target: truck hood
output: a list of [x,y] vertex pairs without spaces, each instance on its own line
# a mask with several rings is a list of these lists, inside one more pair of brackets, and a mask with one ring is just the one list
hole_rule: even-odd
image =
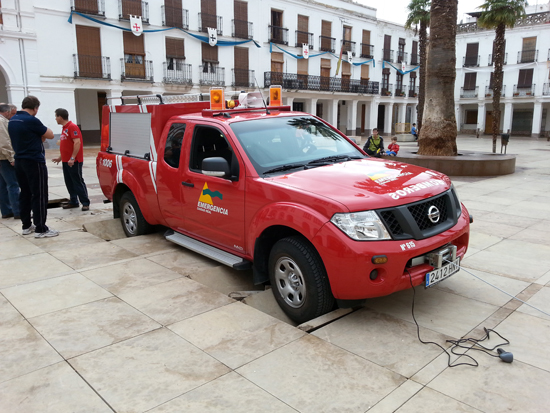
[[307,192],[328,198],[341,203],[348,207],[350,212],[354,212],[369,209],[383,208],[406,204],[422,200],[439,194],[450,188],[451,182],[447,176],[438,172],[405,163],[374,159],[361,159],[304,170],[272,178],[274,183],[291,187],[303,193]]

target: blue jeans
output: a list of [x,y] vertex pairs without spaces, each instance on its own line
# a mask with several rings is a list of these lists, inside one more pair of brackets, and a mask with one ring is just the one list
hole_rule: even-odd
[[19,196],[20,192],[19,185],[17,180],[14,166],[12,166],[8,160],[0,160],[0,210],[2,215],[7,215],[12,214],[16,217],[20,215],[19,200]]
[[83,166],[82,162],[75,161],[71,168],[66,161],[62,163],[65,184],[70,196],[70,201],[68,202],[72,205],[79,205],[79,199],[83,206],[89,206],[90,202],[87,191],[86,185],[83,178],[82,171]]

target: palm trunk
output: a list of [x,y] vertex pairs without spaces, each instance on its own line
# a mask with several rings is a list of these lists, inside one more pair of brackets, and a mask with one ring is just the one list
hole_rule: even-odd
[[431,9],[430,35],[426,70],[426,98],[424,107],[422,133],[419,142],[418,154],[425,155],[453,156],[457,154],[456,139],[457,133],[454,100],[454,87],[456,74],[455,70],[456,64],[456,25],[458,0],[432,0]]
[[492,130],[493,137],[492,146],[492,152],[496,153],[497,136],[500,134],[500,120],[501,116],[500,103],[503,79],[503,67],[505,47],[505,24],[501,23],[496,27],[495,46],[495,53],[494,62],[495,66],[493,78],[493,87]]
[[425,98],[426,70],[426,57],[427,35],[427,26],[425,22],[421,21],[420,24],[419,38],[420,52],[419,84],[418,104],[417,115],[417,122],[419,134],[422,130],[423,117]]

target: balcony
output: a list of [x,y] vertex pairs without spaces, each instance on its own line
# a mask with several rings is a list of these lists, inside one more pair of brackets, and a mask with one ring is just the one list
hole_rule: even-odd
[[321,51],[334,53],[335,51],[335,38],[324,36],[319,36],[319,46],[320,44],[319,50]]
[[408,91],[409,97],[413,98],[417,98],[419,93],[419,88],[418,86],[414,87],[411,86]]
[[272,85],[281,85],[284,89],[299,90],[342,92],[364,94],[369,94],[373,95],[379,93],[379,83],[365,80],[348,79],[344,79],[332,77],[325,77],[309,75],[303,75],[275,72],[264,72],[264,87],[268,87]]
[[164,75],[163,82],[169,84],[192,85],[192,68],[191,64],[185,64],[183,59],[177,59],[173,58],[163,63]]
[[295,47],[302,47],[302,44],[307,44],[309,45],[309,49],[313,49],[313,33],[300,31],[296,30],[295,33]]
[[121,81],[136,81],[153,82],[153,65],[152,61],[148,61],[144,60],[143,56],[137,55],[126,55],[126,57],[121,59]]
[[475,88],[471,89],[466,89],[463,87],[461,87],[460,98],[477,98],[478,96],[478,91],[479,87],[477,85]]
[[[492,66],[494,63],[493,59],[493,55],[491,54],[489,54],[488,57],[488,66]],[[509,53],[505,53],[503,64],[505,65],[507,64],[508,54]]]
[[142,23],[149,23],[149,7],[148,3],[140,0],[119,0],[119,20],[129,20],[129,15],[142,16]]
[[542,95],[545,96],[550,96],[550,83],[545,83],[544,85],[543,83],[543,88]]
[[374,45],[367,44],[363,43],[360,44],[361,50],[360,58],[367,58],[369,59],[374,57]]
[[236,38],[247,39],[253,39],[253,23],[251,22],[241,20],[233,19],[232,22],[232,37]]
[[163,5],[161,6],[162,20],[162,25],[164,26],[180,28],[185,30],[189,30],[189,11],[184,9],[171,7]]
[[407,97],[407,92],[406,94],[407,89],[407,85],[399,86],[401,85],[396,85],[395,92],[395,96],[398,97]]
[[71,10],[79,13],[95,15],[105,16],[105,0],[71,0]]
[[535,93],[535,84],[531,84],[533,85],[514,85],[513,96],[514,97],[533,97]]
[[403,63],[401,62],[407,63],[408,57],[408,53],[400,51],[398,51],[397,56],[397,63]]
[[[485,91],[485,97],[488,98],[492,98],[494,94],[493,90],[491,86],[486,86]],[[506,85],[503,85],[502,88],[501,93],[501,97],[505,97],[505,93]]]
[[388,84],[382,83],[382,85],[380,91],[380,95],[383,96],[392,96],[392,94],[393,84]]
[[275,26],[269,25],[268,28],[269,32],[268,36],[269,42],[275,43],[277,44],[288,45],[288,29],[286,28]]
[[479,67],[480,63],[480,56],[478,55],[476,56],[465,56],[463,59],[463,67]]
[[392,63],[394,62],[394,51],[392,50],[386,49],[382,49],[382,54],[383,54],[382,58],[384,62],[385,61]]
[[538,58],[538,50],[525,50],[518,52],[518,56],[517,63],[527,63],[536,62]]
[[223,21],[222,16],[215,15],[203,13],[198,13],[198,31],[201,32],[208,33],[208,28],[216,28],[217,35],[223,35]]
[[103,79],[107,80],[111,80],[110,58],[103,56],[93,56],[73,54],[74,68],[74,77],[77,78]]
[[251,88],[255,87],[255,70],[237,69],[232,69],[232,86],[237,87],[242,87]]
[[225,86],[225,68],[218,66],[214,64],[205,64],[199,66],[200,76],[200,85],[217,86]]
[[418,54],[411,54],[411,56],[410,65],[414,66],[418,66],[420,62]]
[[356,42],[349,41],[347,40],[343,40],[342,43],[342,50],[345,52],[350,52],[355,53],[355,50]]

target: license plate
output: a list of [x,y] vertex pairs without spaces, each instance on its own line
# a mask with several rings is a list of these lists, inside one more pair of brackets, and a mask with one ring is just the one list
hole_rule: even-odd
[[430,287],[456,273],[460,270],[460,258],[457,258],[456,260],[430,272],[426,273],[425,283],[425,287]]

